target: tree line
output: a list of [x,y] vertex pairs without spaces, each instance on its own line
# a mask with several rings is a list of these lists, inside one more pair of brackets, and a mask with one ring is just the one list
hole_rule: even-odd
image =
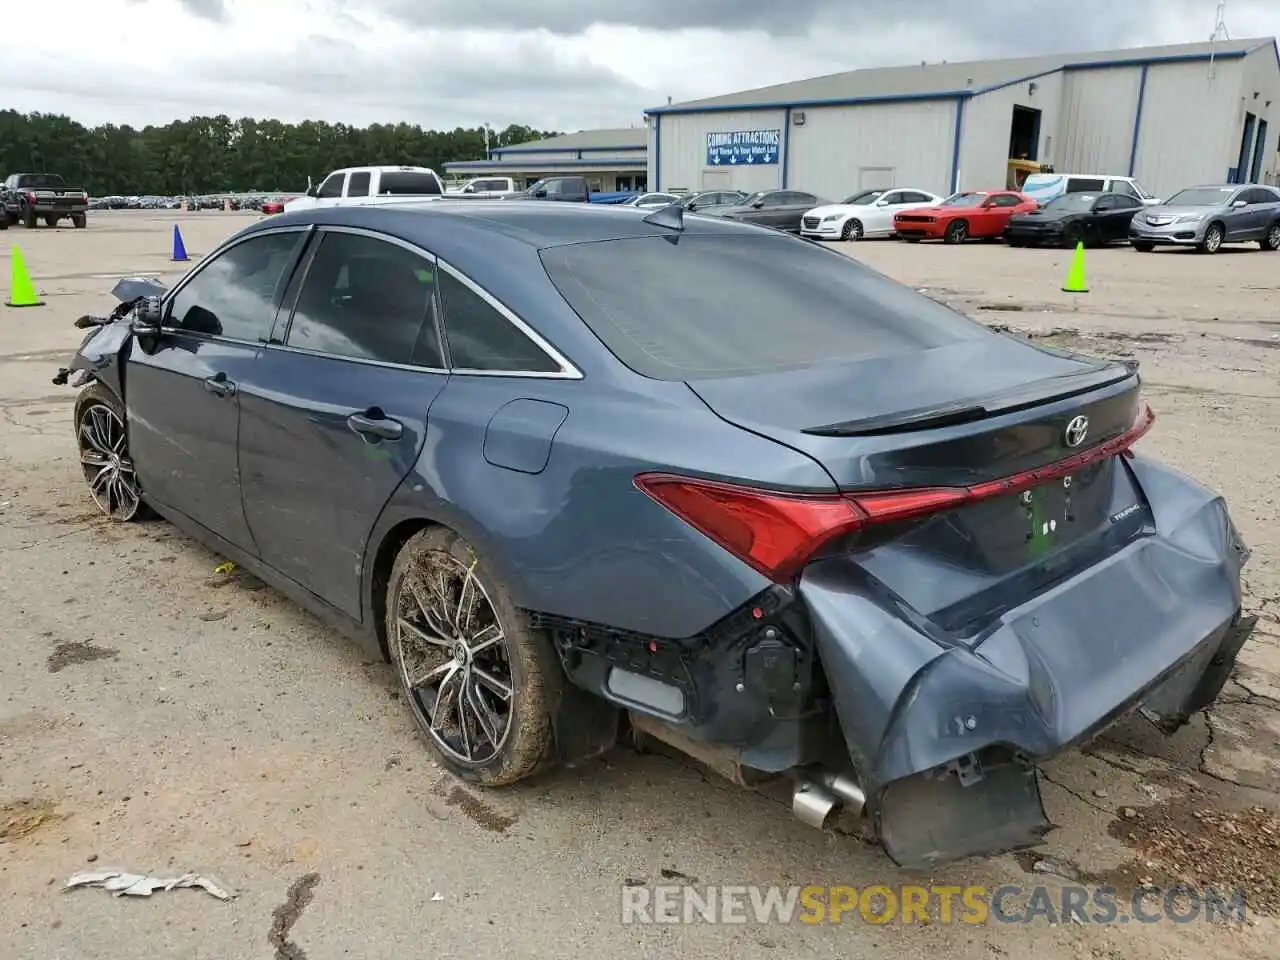
[[[296,123],[225,116],[197,117],[139,129],[111,124],[87,127],[64,115],[0,111],[0,177],[13,173],[47,172],[61,174],[70,185],[82,187],[93,196],[128,195],[170,196],[253,191],[303,191],[310,176],[317,183],[331,169],[355,165],[404,164],[428,166],[443,174],[446,162],[485,158],[485,131],[481,127],[436,131],[405,123],[360,127],[316,121]],[[515,124],[490,133],[490,148],[547,138],[558,134]]]

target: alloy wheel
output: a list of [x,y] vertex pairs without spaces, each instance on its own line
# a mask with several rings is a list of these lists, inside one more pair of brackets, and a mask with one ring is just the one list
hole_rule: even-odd
[[1269,250],[1280,250],[1280,223],[1272,225],[1267,234],[1267,240],[1266,244]]
[[474,569],[443,550],[424,553],[402,579],[395,600],[394,640],[405,687],[433,740],[443,752],[465,765],[481,765],[497,756],[512,729],[513,677],[505,643],[506,637],[491,600]]
[[844,226],[842,232],[842,239],[846,241],[856,241],[862,239],[864,232],[862,223],[856,219],[850,219]]
[[1221,229],[1216,226],[1211,226],[1204,240],[1206,250],[1211,253],[1216,253],[1221,246],[1223,237]]
[[103,403],[91,403],[83,408],[77,432],[80,460],[92,497],[104,514],[114,521],[124,522],[132,519],[139,510],[140,502],[139,488],[133,464],[127,450],[127,435],[124,423],[114,411]]

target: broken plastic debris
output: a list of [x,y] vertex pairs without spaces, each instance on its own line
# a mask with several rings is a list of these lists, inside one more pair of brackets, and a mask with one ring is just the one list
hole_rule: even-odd
[[236,563],[229,561],[225,561],[214,568],[214,574],[219,575],[231,574],[236,568]]
[[149,896],[157,890],[167,891],[179,888],[200,888],[216,898],[225,901],[236,899],[235,895],[207,877],[189,873],[178,877],[162,878],[113,870],[78,873],[69,878],[64,889],[86,886],[98,886],[111,892],[116,896]]

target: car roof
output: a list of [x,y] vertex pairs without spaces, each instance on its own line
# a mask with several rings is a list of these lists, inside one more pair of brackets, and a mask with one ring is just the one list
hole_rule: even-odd
[[[496,246],[506,245],[536,248],[613,239],[674,236],[673,230],[643,222],[652,212],[621,205],[572,204],[527,200],[453,200],[448,199],[391,204],[324,207],[287,212],[256,223],[245,232],[295,225],[345,226],[383,232],[415,244],[447,260],[462,251],[473,251],[478,245],[489,247],[483,252],[492,257]],[[720,236],[771,235],[773,231],[744,223],[685,213],[683,234]]]

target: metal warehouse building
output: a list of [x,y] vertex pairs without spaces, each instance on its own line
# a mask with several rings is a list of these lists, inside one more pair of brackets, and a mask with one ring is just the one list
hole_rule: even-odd
[[940,192],[1004,187],[1010,158],[1037,161],[1059,172],[1129,175],[1160,197],[1187,185],[1227,181],[1280,182],[1280,57],[1274,37],[1033,58],[861,70],[649,109],[648,187],[657,190],[733,188],[749,191],[794,187],[835,201],[860,189],[909,185]]
[[507,176],[515,178],[518,186],[526,186],[543,177],[565,174],[580,174],[586,176],[593,192],[645,189],[647,174],[646,166],[647,132],[644,127],[591,130],[490,150],[487,160],[464,161],[445,163],[448,175],[469,177],[492,176]]

